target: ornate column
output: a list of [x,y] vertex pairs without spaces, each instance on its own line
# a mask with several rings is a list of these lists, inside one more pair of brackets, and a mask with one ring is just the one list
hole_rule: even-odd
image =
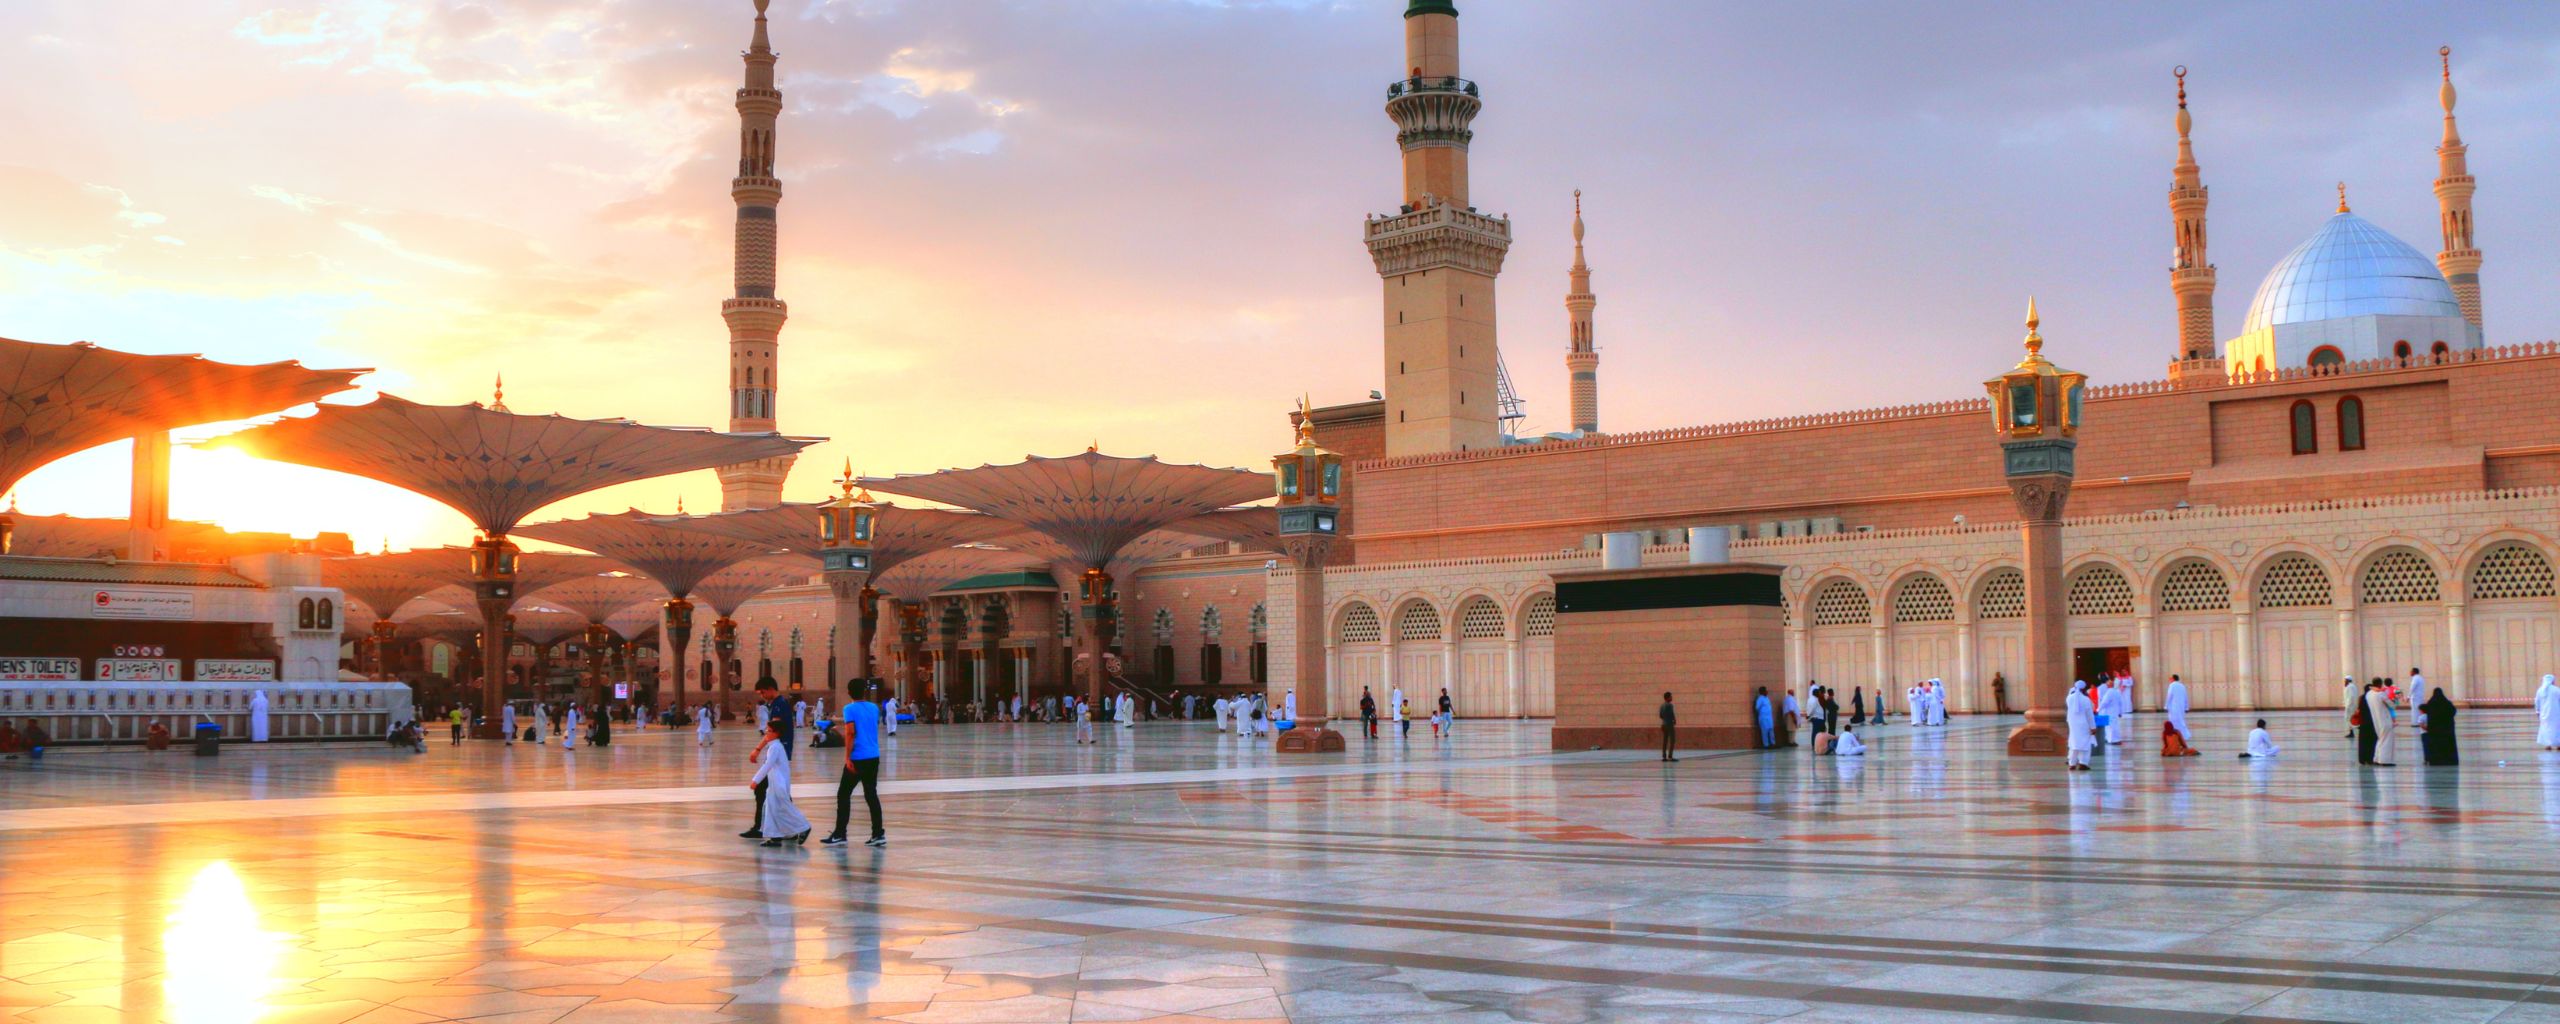
[[1109,657],[1108,646],[1116,599],[1111,576],[1099,568],[1088,568],[1081,579],[1080,623],[1086,639],[1089,655],[1083,667],[1085,700],[1099,707],[1110,674],[1106,662]]
[[2358,671],[2358,637],[2356,628],[2357,610],[2352,606],[2338,608],[2336,612],[2337,629],[2336,634],[2338,647],[2337,674],[2347,678],[2364,678]]
[[1968,612],[1959,618],[1956,628],[1957,658],[1957,679],[1950,695],[1951,710],[1963,713],[1974,713],[1980,710],[1974,702],[1979,675],[1975,657],[1976,648],[1975,639],[1977,624]]
[[518,548],[504,537],[484,534],[475,538],[471,551],[475,601],[482,616],[482,707],[485,720],[473,733],[482,738],[499,738],[509,659],[509,638],[505,623],[506,613],[515,600]]
[[1297,447],[1275,458],[1278,529],[1282,551],[1290,559],[1294,623],[1292,665],[1288,687],[1298,691],[1298,713],[1292,729],[1277,736],[1276,753],[1321,753],[1345,751],[1344,737],[1329,727],[1332,652],[1325,612],[1326,561],[1338,531],[1343,472],[1342,457],[1315,444],[1308,408],[1302,400]]
[[2073,481],[2084,375],[2063,370],[2041,356],[2040,321],[2032,299],[2026,322],[2026,358],[2006,374],[1986,381],[2002,442],[2005,475],[2021,517],[2027,615],[2025,680],[2026,721],[2008,737],[2008,752],[2013,756],[2057,756],[2066,752],[2065,705],[2071,670],[2064,605],[2062,521]]
[[1525,716],[1525,666],[1523,662],[1523,640],[1516,635],[1506,638],[1505,666],[1506,672],[1505,680],[1507,705],[1506,716],[1516,719]]
[[2257,707],[2256,652],[2256,634],[2253,611],[2249,607],[2235,606],[2233,630],[2234,664],[2237,682],[2236,695],[2239,709],[2253,709]]
[[685,691],[687,649],[692,633],[692,604],[683,597],[668,599],[663,606],[663,627],[669,651],[668,664],[661,667],[672,672],[662,672],[668,679],[667,685],[661,687],[661,701],[674,701],[674,706],[690,709],[700,705],[698,701]]
[[2139,706],[2144,710],[2158,710],[2164,695],[2161,686],[2154,686],[2156,674],[2151,667],[2155,649],[2155,616],[2145,609],[2136,615],[2136,651],[2133,662],[2137,685],[2136,690],[2148,703]]
[[858,492],[848,459],[838,483],[840,495],[823,505],[819,516],[822,575],[831,594],[833,624],[830,630],[828,657],[830,675],[820,692],[832,692],[840,666],[850,671],[846,699],[858,699],[871,672],[863,627],[868,578],[871,570],[871,545],[879,508],[866,491]]
[[[1891,641],[1888,627],[1874,623],[1871,627],[1871,647],[1872,677],[1876,694],[1876,703],[1880,706],[1884,704],[1888,683],[1892,681],[1890,647]],[[1890,616],[1889,607],[1878,611]]]

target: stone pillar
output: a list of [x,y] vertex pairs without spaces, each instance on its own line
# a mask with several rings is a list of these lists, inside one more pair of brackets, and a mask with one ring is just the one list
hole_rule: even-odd
[[1892,680],[1891,638],[1888,628],[1883,625],[1871,625],[1871,653],[1872,669],[1871,676],[1876,694],[1875,701],[1879,715],[1886,702],[1885,694]]
[[136,435],[133,440],[130,508],[126,557],[130,561],[169,561],[166,536],[168,521],[171,441],[167,430],[152,430]]
[[1808,634],[1803,626],[1790,625],[1786,629],[1786,648],[1790,684],[1808,684],[1809,666]]
[[2341,677],[2363,679],[2358,672],[2358,634],[2356,628],[2356,610],[2352,608],[2339,608],[2336,613],[2337,660],[2336,667]]
[[860,694],[859,685],[849,681],[869,678],[871,671],[869,649],[863,642],[867,572],[836,571],[824,573],[825,582],[829,589],[833,626],[829,635],[828,661],[836,670],[848,673],[847,680],[828,679],[821,688],[821,692],[830,691],[841,681],[847,686],[846,700],[857,699]]
[[2257,706],[2256,639],[2253,611],[2244,608],[2234,610],[2233,640],[2236,681],[2236,696],[2239,709],[2253,709]]
[[1099,707],[1109,675],[1105,662],[1108,655],[1108,640],[1113,602],[1111,594],[1112,578],[1097,568],[1086,570],[1083,581],[1083,599],[1080,609],[1081,622],[1090,653],[1084,672],[1084,699]]
[[1506,675],[1507,717],[1520,718],[1525,716],[1526,696],[1526,675],[1522,640],[1515,636],[1507,639],[1505,661]]
[[1978,710],[1974,702],[1979,674],[1975,658],[1975,637],[1977,626],[1969,617],[1959,621],[1956,632],[1958,677],[1950,703],[1956,712],[1972,713]]
[[2136,648],[2133,664],[2136,679],[2137,707],[2143,710],[2159,710],[2165,685],[2155,686],[2155,679],[2158,675],[2152,668],[2155,645],[2155,617],[2146,610],[2136,616]]
[[[2008,737],[2008,752],[2013,756],[2057,756],[2065,753],[2065,705],[2070,679],[2070,654],[2067,644],[2063,577],[2062,514],[2070,493],[2069,452],[2061,448],[2064,472],[2011,473],[2008,481],[2021,516],[2027,615],[2024,699],[2027,720]],[[2022,445],[2047,445],[2051,442],[2014,442],[2009,446],[2013,471]]]
[[[2444,687],[2448,692],[2448,698],[2460,703],[2469,691],[2467,636],[2467,615],[2465,605],[2457,602],[2446,605],[2449,650],[2448,655],[2450,670]],[[2426,695],[2421,695],[2422,703]]]
[[1293,565],[1290,595],[1296,628],[1292,638],[1294,675],[1290,683],[1299,693],[1298,715],[1292,729],[1275,737],[1276,753],[1319,753],[1344,751],[1345,739],[1329,727],[1332,679],[1328,670],[1334,658],[1324,613],[1326,562],[1333,538],[1329,532],[1285,533],[1281,546]]

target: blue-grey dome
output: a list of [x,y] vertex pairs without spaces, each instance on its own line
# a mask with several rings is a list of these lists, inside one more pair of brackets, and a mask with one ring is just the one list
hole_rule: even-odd
[[2255,331],[2273,326],[2371,315],[2459,317],[2462,313],[2452,290],[2435,265],[2418,250],[2352,213],[2340,212],[2329,219],[2320,230],[2281,259],[2262,282],[2247,313],[2243,331]]

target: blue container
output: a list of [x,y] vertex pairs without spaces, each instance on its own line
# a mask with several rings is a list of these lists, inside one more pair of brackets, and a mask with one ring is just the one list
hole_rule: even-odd
[[207,722],[195,725],[193,730],[194,744],[194,755],[200,757],[209,757],[218,756],[222,732],[220,724]]

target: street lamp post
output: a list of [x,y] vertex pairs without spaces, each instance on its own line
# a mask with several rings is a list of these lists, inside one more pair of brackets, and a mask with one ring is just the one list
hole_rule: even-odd
[[482,533],[475,537],[470,555],[475,601],[483,618],[482,649],[483,719],[474,734],[484,738],[499,738],[509,658],[510,632],[502,623],[515,599],[518,548],[501,535]]
[[2073,482],[2085,376],[2059,368],[2041,355],[2040,320],[2032,298],[2027,318],[2026,357],[2006,373],[1986,381],[2001,442],[2005,477],[2021,516],[2027,614],[2026,721],[2007,738],[2011,756],[2060,756],[2067,746],[2065,706],[2070,670],[2063,583],[2062,520]]
[[[829,633],[831,677],[837,663],[850,669],[845,700],[861,699],[871,676],[868,647],[863,642],[863,622],[872,562],[872,542],[881,508],[866,491],[858,489],[848,460],[838,483],[840,494],[823,505],[819,519],[822,575],[830,592],[834,625]],[[832,688],[837,680],[829,678],[825,687]]]
[[1292,728],[1276,737],[1276,753],[1320,753],[1345,751],[1345,739],[1329,727],[1329,687],[1323,649],[1325,564],[1331,547],[1338,534],[1343,467],[1342,455],[1321,448],[1313,438],[1311,410],[1302,399],[1296,448],[1275,458],[1279,544],[1293,565],[1291,598],[1296,617],[1291,682],[1298,696],[1297,716]]

